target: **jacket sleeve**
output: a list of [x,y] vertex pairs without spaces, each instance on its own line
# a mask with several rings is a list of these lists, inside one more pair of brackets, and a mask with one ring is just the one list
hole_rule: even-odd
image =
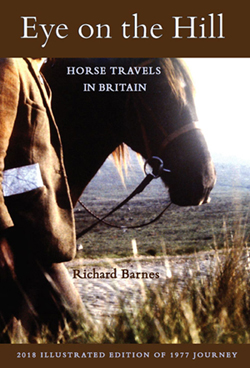
[[18,108],[19,98],[20,83],[18,69],[15,64],[15,59],[0,59],[0,232],[14,225],[10,215],[4,201],[2,186],[3,173],[4,167],[4,161],[9,144],[9,142],[13,129]]

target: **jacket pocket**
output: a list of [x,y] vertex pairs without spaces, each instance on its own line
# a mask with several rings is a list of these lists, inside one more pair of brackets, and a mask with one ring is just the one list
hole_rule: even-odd
[[[23,193],[15,194],[8,197],[5,197],[5,203],[10,213],[14,215],[15,217],[15,213],[22,213],[26,215],[33,209],[33,211],[36,207],[36,204],[41,202],[42,198],[46,191],[45,185],[41,187],[37,188]],[[34,217],[39,216],[38,213],[34,213]]]

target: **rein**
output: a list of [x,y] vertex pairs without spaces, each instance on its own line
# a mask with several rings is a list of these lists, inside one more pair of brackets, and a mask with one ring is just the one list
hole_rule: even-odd
[[[163,161],[159,158],[155,156],[145,162],[144,170],[146,174],[146,176],[142,181],[130,195],[109,212],[105,215],[103,217],[99,217],[89,210],[87,206],[85,206],[79,199],[78,202],[87,212],[98,220],[98,221],[94,223],[82,231],[77,235],[77,239],[89,231],[93,228],[99,223],[101,222],[111,227],[114,227],[122,229],[132,229],[143,227],[153,223],[153,222],[157,221],[170,206],[171,202],[164,208],[162,212],[153,219],[145,223],[139,225],[129,226],[122,226],[109,223],[105,221],[106,218],[115,212],[122,207],[138,194],[142,192],[148,185],[153,179],[157,179],[162,175],[163,171],[170,172],[170,170],[164,169],[163,165]],[[153,160],[158,161],[159,163],[158,172],[156,173],[153,172],[149,173],[146,172],[146,167],[148,163]]]
[[[109,212],[105,216],[100,217],[95,214],[80,200],[77,202],[93,217],[98,220],[88,227],[84,229],[77,235],[77,239],[79,238],[91,230],[100,223],[103,223],[108,226],[123,229],[132,229],[144,227],[149,225],[157,221],[164,213],[168,209],[172,203],[171,201],[167,204],[163,210],[154,218],[147,222],[139,225],[126,226],[122,226],[110,223],[104,220],[122,207],[138,194],[142,192],[150,183],[154,179],[160,178],[164,171],[170,173],[171,171],[164,168],[164,164],[161,158],[153,155],[150,159],[146,160],[144,167],[144,171],[146,175],[142,181],[135,189],[132,193]],[[192,121],[192,123],[186,125],[175,131],[171,134],[164,140],[160,151],[162,152],[170,143],[181,135],[185,134],[191,130],[199,129],[196,123]],[[147,165],[152,164],[152,160],[158,163],[157,172],[155,167],[152,172],[147,172]]]

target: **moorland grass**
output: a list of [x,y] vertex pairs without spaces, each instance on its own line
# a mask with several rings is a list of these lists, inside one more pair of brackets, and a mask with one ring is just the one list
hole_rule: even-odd
[[[250,285],[249,272],[250,266],[248,244],[246,234],[239,225],[234,232],[227,230],[225,225],[224,234],[224,249],[217,250],[216,240],[214,240],[213,262],[210,271],[205,274],[199,271],[199,264],[195,259],[194,271],[190,269],[190,276],[181,283],[172,275],[171,270],[166,269],[166,279],[165,284],[148,286],[141,279],[141,298],[133,299],[124,292],[117,290],[119,297],[120,307],[118,312],[108,319],[104,318],[96,324],[94,317],[87,310],[83,319],[76,322],[79,328],[73,330],[67,324],[56,339],[51,337],[45,327],[37,343],[110,343],[115,344],[132,343],[136,344],[157,343],[163,344],[182,343],[204,343],[208,344],[229,343],[250,343]],[[27,342],[25,334],[19,334],[18,338],[13,336],[12,343],[18,343]]]

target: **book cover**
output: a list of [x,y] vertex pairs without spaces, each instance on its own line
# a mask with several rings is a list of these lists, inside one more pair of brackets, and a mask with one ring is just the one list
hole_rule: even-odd
[[[76,256],[71,260],[66,251],[59,253],[66,268],[55,267],[52,271],[47,265],[58,251],[37,249],[45,268],[46,283],[52,284],[51,291],[33,290],[33,296],[50,294],[58,303],[58,310],[51,313],[49,303],[40,296],[38,310],[54,325],[60,312],[61,329],[55,338],[44,327],[38,340],[26,319],[26,336],[18,322],[18,332],[0,345],[2,360],[17,366],[71,365],[80,366],[156,364],[160,366],[171,366],[225,364],[232,367],[244,362],[248,354],[249,332],[249,260],[248,245],[249,223],[248,219],[249,203],[248,87],[249,83],[248,8],[242,0],[236,6],[222,1],[212,1],[204,5],[196,1],[173,3],[160,1],[145,3],[141,1],[84,3],[53,3],[46,1],[39,5],[27,1],[14,7],[7,4],[1,15],[1,54],[3,58],[45,59],[42,68],[34,77],[41,93],[40,104],[25,100],[32,112],[25,118],[37,123],[31,129],[29,161],[40,162],[42,178],[31,192],[9,195],[6,204],[11,211],[14,228],[21,220],[15,206],[20,206],[22,213],[37,212],[30,222],[20,222],[26,229],[31,224],[32,239],[42,238],[46,232],[35,232],[35,225],[44,215],[42,208],[51,189],[60,187],[59,174],[65,186],[53,203],[57,209],[50,221],[59,240],[70,245],[72,226],[65,236],[61,226],[68,214],[69,201],[73,206],[76,234]],[[19,139],[14,133],[8,147],[20,146],[17,162],[23,162],[22,140],[27,145],[27,136],[23,129]],[[78,297],[81,304],[81,315],[73,318],[64,307],[64,300],[78,309]],[[11,165],[12,151],[10,147],[5,163],[9,171],[25,165]],[[53,147],[46,162],[39,153],[50,142]],[[22,253],[23,269],[33,266],[35,280],[36,267],[29,253],[27,264]],[[45,115],[49,116],[51,130],[48,140]],[[40,211],[33,204],[39,195]],[[21,77],[19,96],[24,83]],[[23,108],[19,102],[17,116]],[[24,277],[21,282],[33,284]],[[8,301],[8,292],[1,297]],[[32,312],[32,303],[25,301]]]

